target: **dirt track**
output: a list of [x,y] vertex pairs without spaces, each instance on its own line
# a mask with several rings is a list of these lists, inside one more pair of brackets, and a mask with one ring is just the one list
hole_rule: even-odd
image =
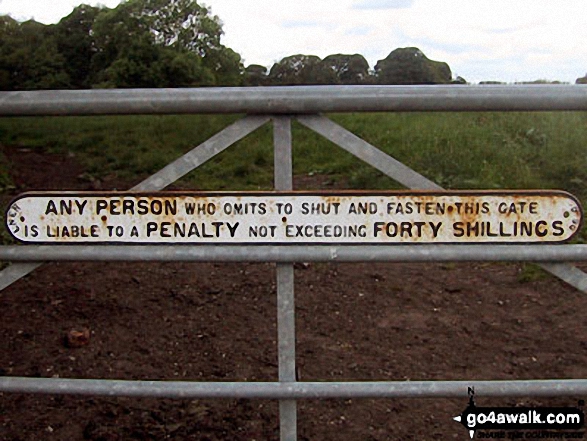
[[[519,264],[313,264],[296,268],[297,358],[301,380],[381,380],[587,378],[586,296],[551,277],[523,269]],[[77,378],[156,379],[183,379],[205,381],[277,380],[275,270],[272,264],[70,264],[48,264],[0,293],[0,375]],[[0,440],[109,440],[146,439],[247,440],[278,439],[277,402],[240,400],[219,401],[94,398],[0,394]],[[465,429],[451,419],[466,407],[466,400],[351,400],[301,401],[299,405],[299,438],[311,440],[468,439]],[[100,183],[83,178],[83,169],[71,158],[5,148],[17,186],[15,193],[36,189],[92,189],[125,188],[124,184],[111,179]],[[525,398],[490,400],[478,397],[478,405],[552,404],[575,405],[577,399],[531,400]],[[91,330],[89,344],[74,349],[63,343],[67,331],[83,328]],[[298,188],[317,184],[299,179]]]

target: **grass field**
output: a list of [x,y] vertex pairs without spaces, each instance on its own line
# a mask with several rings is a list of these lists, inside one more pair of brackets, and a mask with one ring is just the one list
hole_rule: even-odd
[[[585,205],[587,201],[587,112],[572,112],[494,113],[447,113],[337,114],[330,117],[359,136],[405,163],[432,180],[447,188],[456,189],[563,189],[576,195]],[[0,118],[0,144],[74,155],[86,168],[90,178],[113,174],[131,182],[138,182],[239,118],[238,115],[205,115],[183,116],[64,117]],[[272,128],[267,124],[179,181],[184,187],[208,190],[244,190],[271,189],[273,184]],[[326,174],[332,182],[355,189],[373,189],[400,188],[396,183],[308,129],[294,122],[293,136],[294,174]],[[11,188],[6,159],[0,157],[0,191]],[[587,237],[585,227],[579,241]]]
[[[390,114],[343,114],[331,116],[334,120],[431,179],[448,188],[559,188],[572,192],[585,201],[587,194],[587,114],[583,112],[541,112],[537,113],[412,113]],[[178,116],[162,116],[5,118],[0,119],[0,143],[76,155],[92,175],[116,174],[124,178],[135,179],[152,173],[235,120],[238,116],[212,115]],[[272,187],[272,133],[270,125],[266,125],[183,179],[183,184],[203,189],[267,189]],[[328,174],[334,182],[343,179],[353,188],[398,188],[395,183],[319,136],[298,124],[293,124],[294,174]],[[3,175],[0,185],[10,185]]]

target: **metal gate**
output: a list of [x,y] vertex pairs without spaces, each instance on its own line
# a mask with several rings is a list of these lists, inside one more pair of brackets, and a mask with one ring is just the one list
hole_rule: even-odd
[[[201,382],[133,381],[0,377],[0,392],[182,398],[259,398],[279,400],[281,440],[297,439],[297,399],[330,398],[467,397],[469,387],[474,387],[476,395],[490,397],[525,396],[573,396],[587,394],[587,379],[560,380],[552,379],[517,381],[443,381],[296,382],[294,273],[293,262],[333,262],[534,261],[550,272],[583,292],[587,292],[587,274],[566,263],[587,260],[587,245],[396,245],[390,246],[344,245],[281,246],[277,245],[204,245],[185,247],[166,245],[22,245],[0,247],[0,260],[13,262],[0,275],[1,290],[48,261],[162,261],[275,262],[277,266],[278,380],[273,382]],[[274,133],[274,181],[276,190],[292,190],[292,146],[291,123],[293,118],[410,189],[442,190],[441,187],[319,113],[326,112],[485,111],[518,111],[587,110],[587,87],[577,86],[303,86],[297,87],[71,91],[0,92],[0,116],[45,115],[183,114],[204,113],[241,113],[248,114],[131,189],[151,192],[163,189],[266,123],[272,122]]]

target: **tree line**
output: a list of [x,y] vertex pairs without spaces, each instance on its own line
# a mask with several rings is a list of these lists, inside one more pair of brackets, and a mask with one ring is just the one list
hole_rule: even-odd
[[264,66],[254,64],[245,67],[240,54],[220,43],[223,32],[221,20],[195,0],[126,0],[114,8],[80,5],[56,24],[46,25],[31,20],[20,23],[8,16],[0,16],[0,90],[73,89],[97,88],[231,86],[341,84],[465,84],[465,80],[460,77],[453,79],[451,70],[447,63],[430,60],[417,47],[395,49],[371,69],[366,59],[360,54],[333,54],[322,59],[316,56],[300,54],[285,57],[268,69]]

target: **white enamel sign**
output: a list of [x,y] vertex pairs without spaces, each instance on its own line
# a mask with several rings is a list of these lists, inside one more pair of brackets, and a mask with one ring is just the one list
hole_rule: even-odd
[[576,198],[566,192],[548,191],[448,192],[325,192],[210,193],[194,192],[172,193],[31,193],[21,195],[11,203],[6,216],[7,228],[17,240],[32,243],[105,243],[266,244],[380,244],[403,243],[513,243],[558,242],[567,240],[579,230],[582,218],[582,210]]

